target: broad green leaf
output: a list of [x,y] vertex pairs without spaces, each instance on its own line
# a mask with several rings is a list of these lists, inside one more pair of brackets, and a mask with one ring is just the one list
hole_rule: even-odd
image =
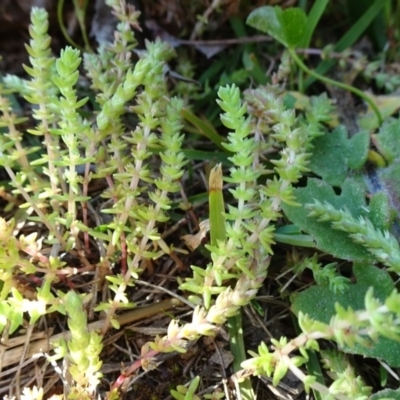
[[347,146],[346,150],[347,162],[348,167],[352,169],[359,170],[362,168],[367,160],[368,153],[370,140],[370,135],[368,131],[360,131],[347,141]]
[[285,47],[294,48],[298,47],[303,41],[307,31],[307,15],[299,8],[288,8],[284,10],[277,6],[273,7],[269,6],[263,6],[251,12],[246,23],[252,27],[268,34],[285,46]]
[[400,400],[400,389],[395,389],[397,390],[391,389],[385,389],[383,390],[378,392],[370,396],[369,400]]
[[334,186],[340,186],[347,177],[349,168],[358,169],[362,168],[367,159],[369,146],[369,133],[366,131],[359,132],[350,139],[348,139],[348,135],[346,129],[342,126],[340,126],[332,132],[317,138],[313,141],[314,148],[312,156],[310,160],[309,168],[318,175],[322,177],[326,182]]
[[366,262],[375,262],[374,258],[367,251],[364,247],[351,241],[347,233],[333,229],[330,222],[321,222],[308,216],[306,205],[311,204],[316,200],[329,203],[338,209],[346,208],[355,218],[361,216],[368,217],[368,210],[365,198],[364,188],[357,180],[348,178],[342,186],[340,195],[335,194],[333,188],[325,182],[321,180],[312,178],[308,180],[307,186],[294,189],[296,201],[302,205],[299,207],[284,204],[283,209],[287,218],[304,232],[313,237],[316,243],[316,247],[322,251],[341,259]]
[[[296,315],[300,311],[307,314],[314,319],[328,324],[330,320],[335,314],[335,303],[339,303],[345,310],[349,307],[356,311],[365,309],[364,301],[365,295],[370,287],[374,287],[374,297],[384,302],[394,289],[394,284],[389,274],[385,271],[371,265],[355,264],[353,268],[356,283],[349,286],[348,290],[343,293],[333,293],[328,286],[314,286],[302,292],[296,296],[292,305],[292,310]],[[353,354],[359,354],[369,357],[378,358],[383,360],[393,367],[400,367],[400,343],[380,336],[375,344],[371,347],[362,346],[358,344],[351,348],[345,347],[341,350]]]

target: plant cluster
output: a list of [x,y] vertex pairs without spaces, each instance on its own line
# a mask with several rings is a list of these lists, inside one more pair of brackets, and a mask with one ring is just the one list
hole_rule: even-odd
[[[221,122],[228,132],[224,139],[208,128],[214,142],[225,152],[225,165],[216,164],[209,174],[208,214],[209,242],[205,247],[210,257],[206,266],[191,266],[191,276],[179,280],[179,290],[186,294],[183,300],[194,308],[190,322],[171,319],[167,333],[142,346],[140,359],[130,365],[111,386],[106,398],[118,399],[129,378],[140,366],[145,370],[156,368],[159,353],[184,352],[202,336],[215,336],[223,325],[228,325],[238,391],[244,399],[254,398],[249,376],[267,375],[277,385],[290,369],[318,399],[368,399],[372,392],[343,354],[354,353],[381,359],[394,368],[400,365],[390,350],[399,347],[400,296],[388,271],[399,274],[400,252],[394,212],[396,164],[400,156],[399,120],[387,120],[373,138],[386,168],[365,169],[370,159],[370,131],[361,131],[350,138],[344,127],[331,128],[334,109],[326,94],[309,99],[301,110],[297,110],[293,97],[288,96],[282,83],[292,71],[291,59],[303,73],[357,94],[369,104],[378,122],[382,122],[382,113],[372,99],[359,90],[323,76],[307,68],[295,49],[307,45],[324,8],[318,0],[308,16],[299,9],[261,8],[251,13],[248,24],[270,34],[288,49],[273,83],[242,92],[234,85],[221,86],[218,91]],[[28,79],[6,76],[0,86],[0,164],[10,177],[9,186],[1,191],[2,198],[20,207],[14,218],[0,218],[0,329],[4,341],[24,326],[27,314],[31,328],[42,318],[54,313],[65,315],[69,336],[52,343],[53,351],[43,354],[59,372],[69,399],[91,399],[100,388],[103,338],[111,327],[119,329],[118,311],[137,307],[130,297],[148,261],[168,256],[175,260],[177,249],[163,237],[160,227],[172,219],[172,212],[183,195],[188,162],[182,116],[199,125],[199,120],[185,109],[183,100],[170,95],[163,67],[174,55],[174,50],[162,41],[147,42],[137,61],[133,61],[133,50],[137,44],[131,27],[138,27],[138,12],[118,0],[106,1],[119,19],[113,44],[105,43],[94,53],[82,53],[73,47],[66,47],[57,59],[51,54],[47,12],[33,8],[30,31]],[[266,279],[276,241],[300,247],[312,247],[350,264],[356,283],[341,274],[337,263],[319,261],[320,253],[298,257],[292,268],[298,276],[310,268],[317,284],[290,300],[302,332],[295,338],[272,339],[270,348],[265,342],[247,359],[242,338],[241,310],[252,303]],[[12,101],[15,92],[31,105],[34,127],[24,130],[26,119],[16,114]],[[175,399],[198,399],[199,376],[194,378],[187,387],[180,385],[170,392]],[[302,365],[309,365],[318,352],[331,378],[331,385],[318,378],[315,370],[305,374]],[[89,328],[87,309],[102,314],[102,328],[96,331]],[[90,188],[95,179],[107,182],[100,201],[91,196]],[[94,277],[89,291],[79,293],[73,278],[86,282],[86,276]],[[22,399],[43,398],[43,388],[24,389]],[[335,341],[340,352],[330,352],[320,349],[320,339]],[[39,286],[30,294],[22,283],[29,276]],[[70,267],[64,254],[74,255],[82,267]],[[202,398],[216,400],[225,396],[217,389]],[[36,231],[26,236],[20,230],[29,223]],[[92,96],[80,98],[82,81]],[[397,398],[383,391],[370,398]],[[105,286],[110,294],[101,300],[96,299]],[[92,253],[97,259],[93,264],[87,260]]]

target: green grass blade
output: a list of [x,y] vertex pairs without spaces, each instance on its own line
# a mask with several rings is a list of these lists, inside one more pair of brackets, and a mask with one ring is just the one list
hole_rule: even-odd
[[284,234],[274,233],[273,237],[274,241],[278,242],[295,246],[311,248],[315,248],[317,246],[316,245],[312,237],[308,235],[288,235]]
[[[209,210],[210,232],[210,241],[212,246],[217,245],[218,241],[223,241],[226,239],[225,216],[224,217],[225,209],[222,190],[223,184],[223,178],[221,165],[217,165],[210,171],[209,186]],[[241,368],[240,364],[247,359],[246,358],[243,336],[241,313],[240,312],[235,316],[228,319],[228,329],[230,340],[230,348],[234,358],[234,371],[238,372]],[[241,398],[244,400],[253,400],[255,397],[249,378],[239,384]]]
[[311,40],[311,38],[318,23],[325,10],[329,0],[317,0],[312,7],[308,16],[308,24],[307,31],[305,35],[303,43],[303,47],[308,48]]
[[209,139],[220,149],[226,152],[226,149],[222,145],[223,139],[209,122],[201,119],[196,116],[190,111],[184,108],[181,112],[182,117],[198,129],[198,131]]
[[[233,364],[234,372],[241,370],[241,363],[246,360],[246,356],[244,344],[242,321],[242,316],[240,311],[236,316],[229,318],[227,326],[228,327],[230,347],[233,357]],[[239,383],[240,393],[240,398],[243,400],[255,400],[256,398],[251,383],[250,379],[245,379],[243,382]]]
[[[326,386],[326,384],[320,362],[315,351],[308,349],[307,352],[309,358],[306,364],[307,371],[309,375],[316,377],[316,381],[322,385],[322,386]],[[292,319],[297,335],[301,335],[302,331],[299,326],[297,318],[292,315]],[[322,395],[317,391],[313,389],[314,400],[323,400]]]
[[229,155],[225,152],[224,153],[220,152],[215,152],[198,150],[190,149],[184,149],[182,151],[187,159],[194,160],[207,161],[215,163],[220,163],[225,166],[231,166],[232,164],[228,159]]
[[[256,45],[248,43],[240,47],[243,49],[242,59],[242,63],[248,73],[255,82],[260,85],[265,85],[269,79],[266,75],[265,70],[262,66],[256,51]],[[248,36],[248,35],[244,21],[241,18],[233,17],[229,20],[234,31],[235,35],[239,38]]]
[[373,99],[360,90],[350,85],[345,84],[341,82],[331,79],[317,73],[313,70],[309,69],[302,61],[295,51],[292,49],[288,49],[289,53],[292,58],[296,63],[300,69],[317,79],[327,84],[332,85],[351,92],[355,94],[364,100],[372,109],[376,115],[377,120],[379,125],[383,124],[383,119],[380,111],[378,107],[375,103]]
[[298,3],[298,7],[304,11],[306,13],[308,8],[307,5],[308,1],[306,0],[299,0]]
[[209,210],[210,232],[210,241],[212,246],[216,246],[218,243],[218,241],[223,241],[226,239],[225,218],[224,213],[225,211],[223,195],[222,191],[223,183],[222,169],[220,163],[211,170],[209,180]]
[[[365,31],[370,24],[374,19],[381,11],[386,4],[388,0],[376,0],[360,18],[338,42],[334,48],[334,51],[340,52],[346,49],[354,44],[361,36]],[[325,75],[335,64],[337,60],[324,60],[315,70],[315,72],[321,75]],[[306,89],[316,80],[313,76],[309,76],[305,82],[304,87]]]

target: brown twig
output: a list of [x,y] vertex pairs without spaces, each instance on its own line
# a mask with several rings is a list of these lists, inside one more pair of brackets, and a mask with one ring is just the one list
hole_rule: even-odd
[[[52,342],[62,339],[68,340],[72,337],[69,331],[67,331],[54,335],[49,338],[45,337],[30,343],[28,348],[25,349],[23,337],[12,339],[2,344],[10,349],[6,350],[0,365],[0,369],[22,361],[21,360],[24,354],[28,359],[38,353],[46,353],[52,349]],[[182,304],[182,302],[175,298],[170,299],[146,306],[137,308],[133,310],[117,316],[116,319],[121,326],[136,321],[153,316]],[[103,320],[99,320],[88,324],[88,331],[100,330],[104,322]],[[37,337],[35,333],[32,338]],[[41,333],[38,337],[42,337]]]

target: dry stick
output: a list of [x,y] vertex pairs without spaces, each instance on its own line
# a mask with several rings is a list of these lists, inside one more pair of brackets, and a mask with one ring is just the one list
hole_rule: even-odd
[[[174,298],[166,300],[143,307],[139,307],[133,310],[117,316],[116,319],[120,325],[124,325],[146,318],[153,316],[182,304],[182,302]],[[45,338],[31,343],[26,353],[26,357],[31,357],[37,353],[44,353],[50,351],[53,347],[51,343],[61,339],[68,340],[71,338],[71,334],[68,330],[59,334],[54,335],[49,338]],[[24,346],[21,345],[12,349],[12,350],[6,352],[2,361],[1,368],[3,368],[13,364],[19,362],[24,353]],[[88,330],[92,331],[101,329],[104,322],[104,320],[100,320],[88,324]]]
[[23,358],[25,358],[27,352],[29,347],[30,339],[32,335],[34,327],[34,325],[29,325],[25,336],[25,342],[22,348],[23,355],[22,356],[19,363],[19,367],[11,383],[12,385],[14,384],[16,388],[17,392],[16,391],[17,398],[20,398],[21,378],[21,367],[23,363]]
[[192,303],[185,298],[161,286],[158,286],[142,280],[136,279],[134,283],[145,286],[150,287],[156,290],[165,292],[183,303],[184,303],[193,309],[195,309],[196,308],[193,303]]

